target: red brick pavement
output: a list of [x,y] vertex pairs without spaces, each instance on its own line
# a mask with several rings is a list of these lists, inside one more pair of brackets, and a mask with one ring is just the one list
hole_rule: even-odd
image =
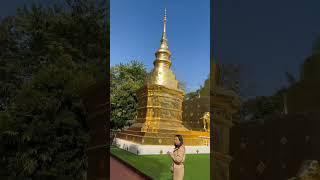
[[137,173],[132,169],[125,164],[120,161],[117,159],[111,156],[110,157],[110,180],[145,180],[146,178],[141,175]]

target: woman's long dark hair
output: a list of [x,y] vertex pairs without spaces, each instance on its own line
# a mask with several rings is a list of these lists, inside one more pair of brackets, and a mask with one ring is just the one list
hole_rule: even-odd
[[180,143],[180,145],[176,145],[175,143],[175,148],[180,148],[183,144],[183,137],[181,135],[177,135],[174,137],[177,137],[179,139]]

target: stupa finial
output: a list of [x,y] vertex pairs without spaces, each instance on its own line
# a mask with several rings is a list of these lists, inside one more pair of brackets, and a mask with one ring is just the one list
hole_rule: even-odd
[[168,47],[168,43],[166,31],[167,31],[166,27],[167,23],[167,10],[165,7],[164,11],[163,28],[162,37],[160,42],[160,48],[156,51],[155,56],[156,54],[156,61],[155,59],[154,64],[161,62],[162,62],[166,63],[169,68],[171,64],[170,55],[171,57],[171,53]]

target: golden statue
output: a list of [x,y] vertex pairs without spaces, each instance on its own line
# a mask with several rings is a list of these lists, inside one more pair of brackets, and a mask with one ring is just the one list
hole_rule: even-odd
[[210,132],[210,112],[205,112],[202,118],[201,119],[203,120],[203,124],[204,128],[203,126],[204,131],[206,131]]
[[294,177],[287,180],[319,180],[320,178],[320,166],[318,161],[314,160],[308,160],[304,162],[303,163],[297,175],[297,177]]

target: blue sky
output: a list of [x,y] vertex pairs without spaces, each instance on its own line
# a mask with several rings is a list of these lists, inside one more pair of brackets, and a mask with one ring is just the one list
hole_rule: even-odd
[[311,55],[312,44],[316,37],[320,37],[320,25],[319,21],[320,17],[320,0],[309,0],[305,1],[297,0],[270,0],[266,1],[248,0],[215,0],[213,5],[213,18],[214,24],[213,31],[214,53],[215,59],[222,63],[235,63],[242,64],[247,67],[246,75],[247,81],[254,82],[256,86],[252,95],[271,95],[278,89],[286,85],[286,81],[285,72],[287,71],[293,74],[298,78],[300,73],[300,67],[306,58]]
[[174,1],[158,0],[111,0],[110,3],[111,6],[110,11],[111,31],[110,29],[111,46],[110,65],[129,62],[131,60],[139,60],[143,62],[149,71],[153,68],[153,62],[155,58],[154,53],[159,48],[163,27],[163,22],[164,8],[167,7],[167,31],[169,47],[172,53],[172,65],[171,69],[175,72],[177,79],[186,83],[187,87],[187,91],[192,91],[200,87],[208,76],[210,69],[210,1],[206,0],[197,1],[193,0]]
[[[299,0],[271,0],[262,2],[254,0],[222,0],[213,2],[213,27],[212,38],[215,59],[222,63],[235,63],[244,64],[248,69],[245,73],[249,82],[253,81],[256,86],[252,95],[270,95],[282,86],[286,85],[285,71],[289,71],[298,77],[301,63],[310,55],[313,40],[320,35],[319,11],[320,1],[316,0],[303,1]],[[162,28],[163,9],[166,5],[168,12],[168,32],[169,46],[172,52],[173,67],[178,79],[186,82],[189,90],[197,88],[209,74],[209,39],[210,35],[209,28],[209,0],[194,1],[188,0],[181,1],[157,0],[111,0],[111,65],[121,62],[127,62],[132,59],[140,59],[151,69],[154,58],[154,53],[159,46]],[[32,2],[40,2],[44,4],[52,3],[52,0],[11,0],[0,2],[0,19],[8,15],[14,15],[17,7],[21,7]]]

